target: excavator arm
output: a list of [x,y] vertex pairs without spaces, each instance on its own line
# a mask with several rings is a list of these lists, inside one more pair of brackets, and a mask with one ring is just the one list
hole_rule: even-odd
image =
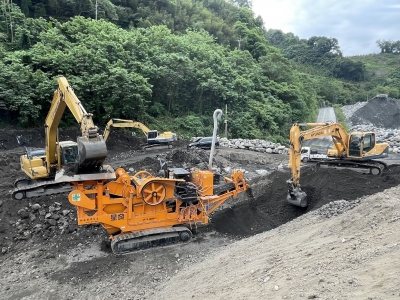
[[[331,136],[333,140],[335,149],[336,149],[337,153],[341,153],[345,152],[348,139],[348,135],[342,126],[337,123],[295,123],[292,127],[290,131],[289,160],[289,166],[291,170],[292,177],[287,181],[288,185],[288,202],[298,206],[305,207],[308,205],[305,193],[301,191],[300,184],[300,176],[301,154],[302,142],[306,140]],[[299,127],[304,126],[312,127],[311,129],[303,131]]]
[[147,126],[142,123],[129,120],[120,119],[112,118],[107,124],[105,130],[103,134],[104,136],[104,140],[106,141],[110,133],[112,127],[117,127],[134,128],[141,129],[147,140],[147,147],[158,145],[170,145],[170,143],[177,140],[176,133],[170,132],[171,131],[160,133],[156,130],[150,130]]
[[147,126],[139,122],[135,122],[131,120],[129,120],[113,118],[114,119],[109,120],[103,133],[104,141],[107,141],[109,135],[111,130],[111,127],[115,127],[134,128],[141,129],[146,138],[149,131],[151,131]]
[[98,168],[103,162],[107,155],[107,149],[102,137],[98,132],[98,128],[94,125],[91,113],[87,113],[82,104],[75,94],[65,77],[59,77],[57,80],[59,85],[58,89],[54,93],[53,99],[45,123],[46,145],[46,152],[47,170],[48,174],[52,174],[56,170],[61,169],[61,164],[60,151],[57,151],[58,143],[58,127],[67,106],[79,124],[80,124],[82,136],[77,139],[79,158],[79,167],[82,169]]

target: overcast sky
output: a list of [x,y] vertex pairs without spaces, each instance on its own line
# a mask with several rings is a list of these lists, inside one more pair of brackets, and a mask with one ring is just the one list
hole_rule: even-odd
[[343,55],[348,56],[364,54],[378,53],[381,51],[376,44],[376,40],[391,40],[395,41],[400,40],[400,0],[253,0],[253,10],[256,15],[260,15],[264,21],[264,25],[266,29],[279,29],[286,33],[291,32],[300,38],[307,39],[313,36],[323,36],[337,39]]

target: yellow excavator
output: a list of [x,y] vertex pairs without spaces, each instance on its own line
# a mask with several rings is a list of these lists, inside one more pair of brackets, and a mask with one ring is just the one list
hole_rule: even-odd
[[147,139],[147,145],[144,146],[144,149],[148,147],[159,145],[170,145],[172,142],[177,140],[177,134],[169,131],[167,132],[160,133],[156,130],[150,130],[147,126],[142,123],[133,121],[134,120],[129,120],[113,118],[107,124],[105,130],[103,134],[104,137],[104,141],[107,141],[109,135],[112,127],[116,127],[133,128],[141,129]]
[[[54,95],[51,106],[45,121],[45,132],[46,144],[45,149],[30,151],[20,157],[21,169],[29,178],[19,179],[13,184],[15,188],[12,194],[13,198],[19,200],[39,196],[67,192],[71,190],[70,180],[86,179],[100,179],[115,178],[115,175],[110,175],[112,170],[109,172],[104,168],[103,163],[107,155],[107,148],[102,136],[98,132],[98,128],[94,125],[91,113],[87,113],[82,104],[77,97],[65,77],[59,77],[57,80],[59,86]],[[82,136],[77,138],[77,142],[71,141],[58,141],[58,128],[61,118],[67,106],[75,118],[80,125]]]
[[[305,140],[327,137],[331,136],[333,142],[334,148],[327,151],[327,159],[318,162],[317,166],[324,165],[329,167],[356,168],[369,170],[369,174],[376,175],[380,175],[385,168],[387,167],[385,163],[376,159],[388,157],[388,153],[389,147],[388,143],[377,143],[375,132],[357,132],[347,133],[341,124],[332,122],[325,123],[294,123],[290,131],[289,166],[291,170],[292,176],[288,181],[288,194],[287,198],[288,202],[294,205],[302,207],[308,207],[307,194],[301,190],[300,183],[300,171],[302,142]],[[306,126],[311,128],[302,131],[299,127]]]

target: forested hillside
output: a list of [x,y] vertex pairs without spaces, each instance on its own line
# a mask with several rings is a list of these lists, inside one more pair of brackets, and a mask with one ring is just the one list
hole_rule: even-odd
[[377,94],[385,93],[394,98],[399,98],[400,94],[400,77],[398,69],[400,65],[400,41],[390,41],[380,40],[376,41],[377,49],[381,50],[381,54],[376,54],[348,57],[343,57],[340,49],[338,40],[334,38],[320,37],[315,36],[308,39],[301,39],[292,33],[284,33],[280,30],[271,30],[267,31],[266,36],[270,44],[280,49],[283,56],[290,60],[297,69],[304,72],[326,78],[326,89],[320,92],[329,103],[350,104],[359,101],[364,101],[375,96]]
[[[262,18],[256,18],[250,8],[251,1],[239,0],[163,0],[151,1],[143,0],[117,1],[99,0],[96,10],[96,1],[58,0],[38,1],[24,0],[11,2],[2,0],[0,4],[0,51],[2,72],[0,76],[0,124],[20,126],[41,126],[48,111],[53,92],[57,86],[56,77],[65,76],[88,111],[92,112],[97,125],[102,126],[111,118],[126,118],[140,121],[159,130],[173,130],[185,136],[208,135],[212,132],[212,113],[215,109],[228,107],[228,125],[230,137],[267,138],[282,141],[286,140],[289,127],[294,121],[309,121],[315,117],[318,107],[324,105],[353,103],[366,96],[363,86],[368,78],[369,71],[364,62],[342,57],[337,40],[321,37],[311,38],[305,48],[293,34],[293,42],[287,42],[287,36],[264,30]],[[66,115],[63,126],[74,124],[72,116]],[[288,45],[293,46],[291,51],[286,50]],[[368,91],[374,91],[374,85]]]

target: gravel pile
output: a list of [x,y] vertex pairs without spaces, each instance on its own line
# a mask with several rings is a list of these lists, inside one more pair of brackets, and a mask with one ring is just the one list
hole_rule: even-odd
[[336,216],[345,212],[352,209],[357,206],[361,203],[361,199],[358,199],[353,201],[341,200],[331,202],[316,210],[312,212],[315,215],[319,215],[328,218]]
[[395,153],[400,153],[400,101],[397,99],[391,98],[386,95],[378,95],[367,102],[359,102],[353,105],[347,105],[342,107],[342,110],[346,118],[346,121],[349,126],[351,131],[372,131],[376,133],[378,141],[388,143],[390,147],[388,152]]
[[[243,139],[241,138],[235,139],[219,138],[219,142],[220,146],[233,149],[244,149],[264,153],[284,154],[288,154],[288,148],[283,145],[266,140],[256,139]],[[193,137],[190,141],[194,141],[201,137]]]
[[343,112],[346,118],[347,123],[356,111],[360,109],[365,106],[368,102],[358,102],[352,105],[347,105],[342,107]]

